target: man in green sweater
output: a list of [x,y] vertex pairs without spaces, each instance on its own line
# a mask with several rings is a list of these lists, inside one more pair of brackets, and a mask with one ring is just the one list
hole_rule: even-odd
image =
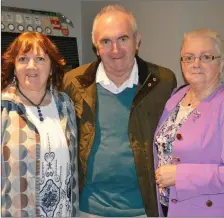
[[143,60],[137,55],[141,38],[137,28],[136,20],[132,13],[118,5],[109,5],[101,10],[94,19],[92,34],[92,40],[98,58],[95,62],[81,66],[67,73],[63,82],[64,89],[74,102],[77,116],[79,134],[78,138],[79,150],[80,208],[82,217],[118,217],[127,216],[131,217],[144,216],[162,216],[160,204],[157,200],[154,165],[153,146],[153,136],[165,104],[176,84],[175,76],[170,70]]

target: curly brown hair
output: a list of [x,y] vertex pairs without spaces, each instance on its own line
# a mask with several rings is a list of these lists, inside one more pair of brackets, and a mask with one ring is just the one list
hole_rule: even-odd
[[[7,87],[10,83],[12,83],[14,76],[15,64],[15,60],[17,56],[20,52],[26,53],[33,49],[38,45],[38,49],[42,49],[49,57],[51,61],[52,79],[52,85],[57,88],[59,88],[61,84],[64,75],[65,69],[65,65],[66,63],[64,59],[60,54],[57,47],[55,45],[47,36],[42,34],[38,32],[25,32],[21,34],[9,45],[9,46],[2,56],[2,68],[1,83],[2,81],[1,88],[2,90]],[[51,87],[50,86],[50,79],[48,79],[47,88]]]

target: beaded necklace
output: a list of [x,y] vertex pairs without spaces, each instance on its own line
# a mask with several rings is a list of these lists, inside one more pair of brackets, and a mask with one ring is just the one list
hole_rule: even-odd
[[38,104],[36,104],[33,102],[26,96],[25,95],[19,88],[18,86],[18,90],[23,97],[31,104],[36,107],[38,112],[39,119],[42,123],[44,120],[43,115],[41,111],[40,106],[42,103],[47,93],[47,88],[45,92],[45,93],[40,101],[40,103]]

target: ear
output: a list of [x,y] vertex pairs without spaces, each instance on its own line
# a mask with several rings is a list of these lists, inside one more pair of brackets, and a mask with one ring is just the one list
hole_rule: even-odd
[[92,49],[97,56],[99,56],[99,52],[98,51],[97,46],[92,43]]
[[136,50],[138,50],[140,46],[141,42],[141,36],[139,32],[137,32],[135,37],[136,45]]
[[99,52],[97,48],[98,47],[95,47],[96,51],[95,49],[97,56],[100,56]]

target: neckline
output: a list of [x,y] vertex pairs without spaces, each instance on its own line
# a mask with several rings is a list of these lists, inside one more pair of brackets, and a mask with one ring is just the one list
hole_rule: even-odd
[[[195,107],[196,108],[192,107],[192,105],[189,105],[185,106],[182,104],[182,100],[179,105],[181,109],[187,110],[191,110],[197,108]],[[199,104],[200,104],[200,103],[199,102]]]
[[40,107],[40,106],[45,98],[48,90],[46,88],[45,92],[40,101],[38,104],[36,104],[32,101],[21,91],[19,87],[18,86],[18,90],[21,95],[32,105],[36,107]]
[[[49,104],[45,105],[39,106],[38,107],[43,109],[49,107],[53,104],[53,100],[54,100],[52,95],[50,92],[50,96],[51,98]],[[26,105],[24,104],[25,107],[30,108],[36,108],[36,106],[32,105]]]
[[[195,108],[197,108],[200,104],[210,100],[211,99],[221,90],[224,88],[224,84],[222,81],[221,84],[209,95],[199,102],[198,106],[196,107]],[[183,97],[181,99],[181,104],[186,95],[188,93],[190,89],[190,85],[188,85],[185,90],[187,90],[183,93]],[[183,106],[183,104],[180,106],[185,107],[191,107],[193,108],[195,107],[192,107],[192,103],[190,106]]]

